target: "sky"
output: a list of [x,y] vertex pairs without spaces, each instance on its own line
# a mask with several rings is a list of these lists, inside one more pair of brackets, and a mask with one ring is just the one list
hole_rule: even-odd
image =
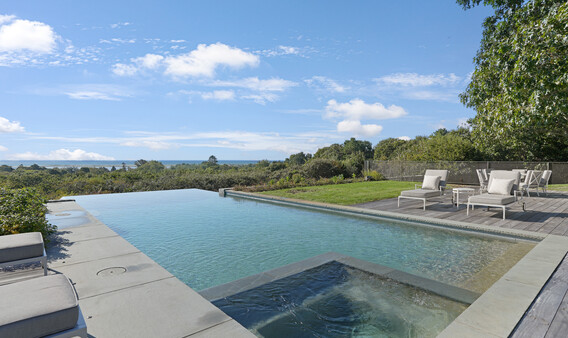
[[57,1],[3,1],[0,5],[0,159],[9,160],[202,160],[214,155],[220,160],[280,160],[300,151],[313,153],[319,148],[354,137],[375,144],[388,137],[407,139],[430,134],[440,128],[454,129],[476,114],[461,103],[458,96],[465,88],[474,69],[473,59],[480,44],[483,19],[491,14],[491,8],[479,7],[465,11],[452,0],[424,1],[332,1],[328,0],[298,1],[144,1]]

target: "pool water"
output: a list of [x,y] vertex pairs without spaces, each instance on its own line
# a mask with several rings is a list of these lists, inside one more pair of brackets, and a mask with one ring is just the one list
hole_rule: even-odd
[[213,302],[219,308],[258,336],[269,337],[346,337],[350,336],[369,337],[434,337],[455,319],[468,306],[429,292],[335,262],[331,262],[317,267]]
[[[240,198],[220,198],[216,192],[190,189],[181,190],[82,196],[72,196],[85,209],[193,289],[201,290],[332,251],[457,286],[469,285],[472,290],[478,285],[476,278],[490,267],[493,261],[500,257],[499,265],[505,270],[490,275],[494,282],[533,246],[497,238],[416,225],[399,221],[356,217],[296,207],[290,207]],[[513,261],[504,263],[503,257],[513,252],[520,252]]]

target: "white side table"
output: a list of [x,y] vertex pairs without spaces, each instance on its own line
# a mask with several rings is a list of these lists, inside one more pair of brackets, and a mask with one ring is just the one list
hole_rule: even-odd
[[459,209],[460,198],[460,194],[464,194],[467,196],[474,195],[475,193],[475,189],[473,188],[455,188],[453,189],[452,190],[452,203],[455,203],[457,209],[458,207]]

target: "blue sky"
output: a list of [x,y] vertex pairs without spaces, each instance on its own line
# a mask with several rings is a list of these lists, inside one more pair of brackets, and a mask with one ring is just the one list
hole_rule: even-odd
[[490,8],[479,7],[465,12],[453,1],[133,1],[7,1],[0,5],[0,160],[121,160],[134,159],[183,160],[207,159],[212,154],[223,160],[281,159],[300,151],[313,153],[319,148],[354,137],[376,143],[388,137],[412,138],[418,135],[428,135],[440,127],[454,128],[476,113],[460,104],[458,95],[465,87],[474,68],[472,60],[480,44],[483,19],[492,13]]

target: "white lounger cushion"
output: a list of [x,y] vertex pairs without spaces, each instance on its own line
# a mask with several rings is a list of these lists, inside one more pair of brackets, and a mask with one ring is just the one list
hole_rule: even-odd
[[511,195],[511,194],[515,181],[514,179],[504,179],[496,178],[492,180],[491,184],[488,188],[488,193],[492,194],[505,195]]
[[423,180],[422,189],[438,190],[440,185],[441,176],[427,176],[425,175]]
[[0,263],[15,261],[30,258],[43,256],[44,248],[43,238],[40,232],[34,232],[30,233],[26,233],[0,236]]
[[440,196],[440,191],[438,190],[422,189],[417,189],[413,190],[401,191],[401,196],[409,197],[422,198],[428,198],[433,197]]
[[486,205],[506,205],[515,202],[515,197],[511,195],[502,195],[483,193],[485,194],[475,195],[468,198],[468,203]]
[[74,290],[69,280],[62,274],[41,277],[6,285],[0,286],[0,337],[41,337],[74,328],[77,323],[79,315],[78,301]]

